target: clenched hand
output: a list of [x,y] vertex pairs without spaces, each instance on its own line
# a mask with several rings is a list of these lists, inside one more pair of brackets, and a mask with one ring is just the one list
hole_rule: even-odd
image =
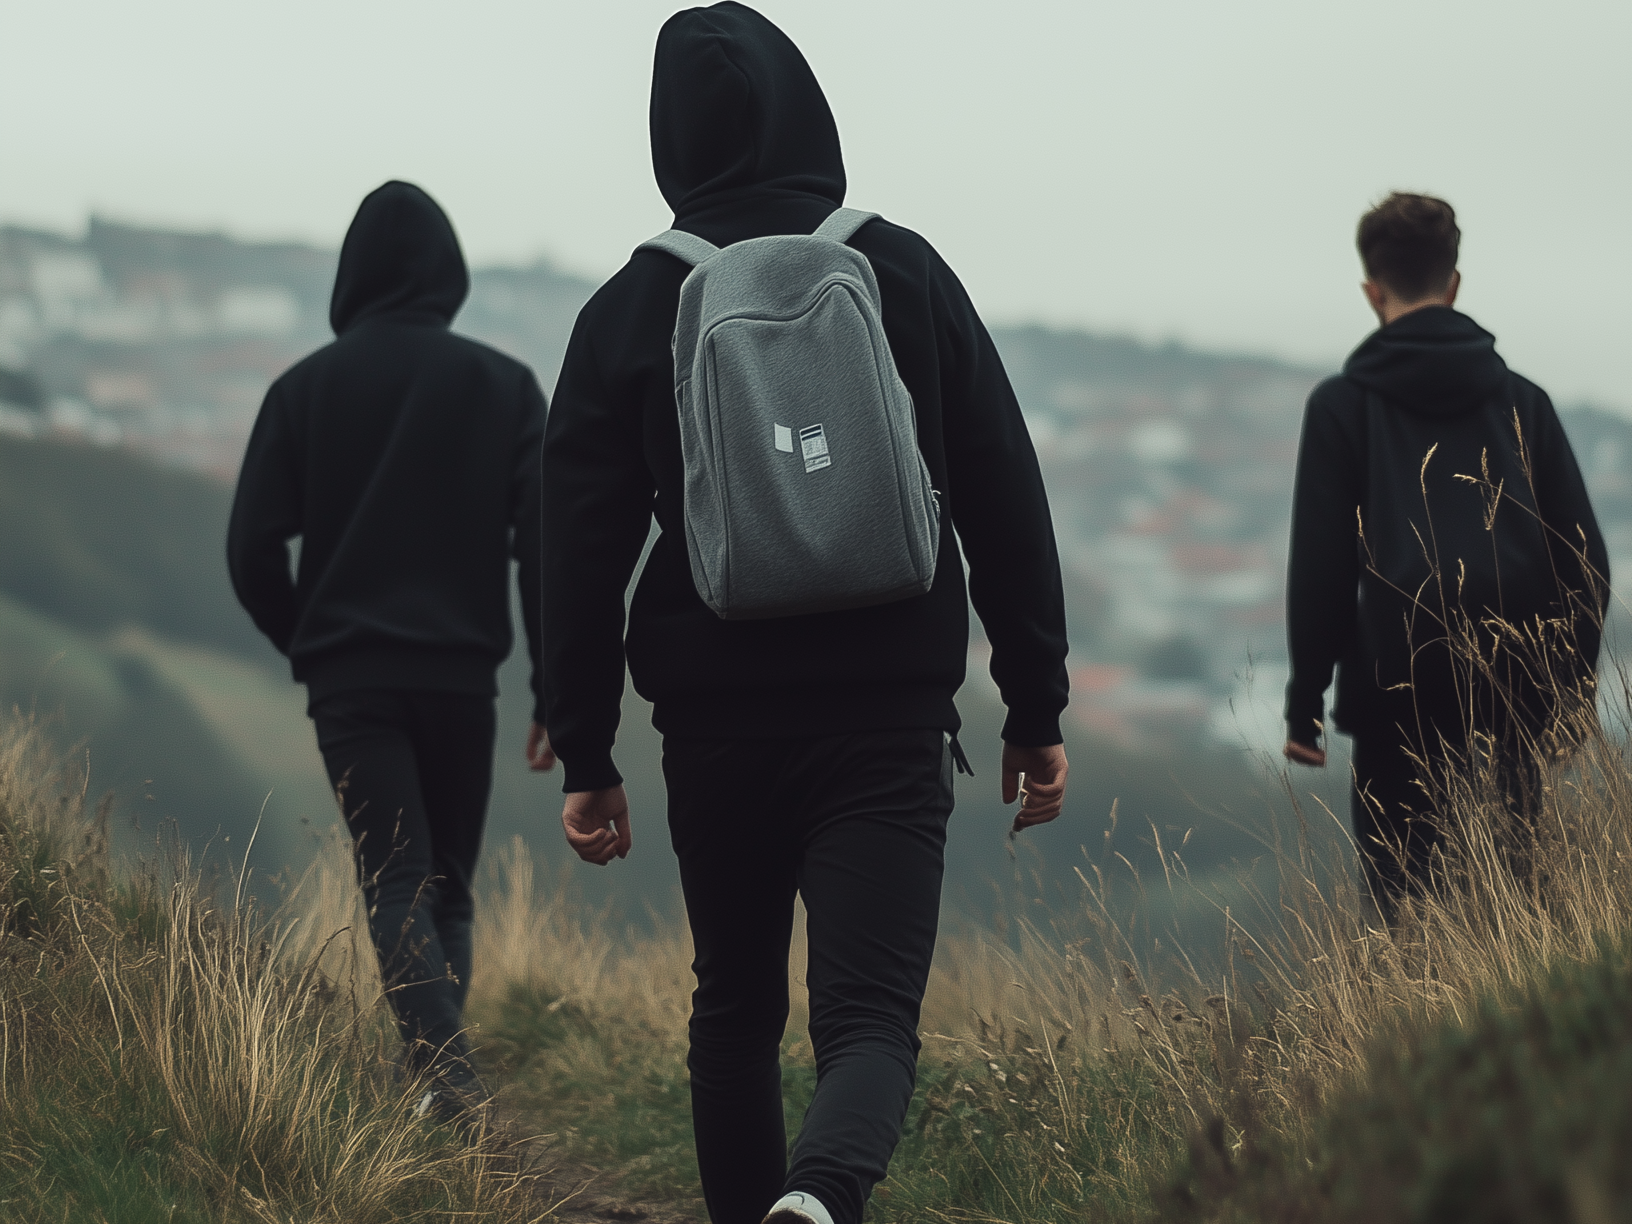
[[1327,755],[1323,749],[1288,740],[1283,750],[1283,755],[1292,762],[1316,768],[1325,768],[1327,761]]
[[1006,805],[1020,798],[1021,806],[1011,829],[1017,833],[1033,826],[1053,821],[1061,813],[1069,768],[1063,744],[1046,747],[1023,747],[1005,744],[1002,756],[1002,798]]
[[569,846],[586,862],[603,866],[613,859],[626,857],[632,846],[629,807],[624,787],[620,784],[606,789],[567,793],[562,813],[562,821]]

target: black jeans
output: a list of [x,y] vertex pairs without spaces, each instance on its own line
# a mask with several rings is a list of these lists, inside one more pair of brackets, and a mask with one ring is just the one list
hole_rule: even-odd
[[[1442,817],[1434,811],[1433,802],[1418,781],[1419,767],[1412,758],[1413,749],[1397,735],[1379,734],[1354,737],[1352,759],[1354,772],[1351,808],[1355,836],[1368,886],[1383,918],[1393,926],[1401,899],[1423,897],[1432,883],[1434,852],[1443,848]],[[1498,779],[1508,810],[1499,833],[1508,867],[1523,879],[1528,875],[1529,839],[1533,835],[1532,816],[1541,781],[1531,753],[1516,744],[1499,755]],[[1447,759],[1436,753],[1425,760],[1431,775],[1447,768]]]
[[1394,735],[1357,736],[1353,741],[1351,809],[1354,832],[1367,885],[1383,919],[1393,926],[1399,901],[1408,896],[1421,896],[1428,877],[1433,850],[1443,842],[1426,793],[1417,783],[1418,772],[1405,744]]
[[371,934],[395,1017],[407,1047],[410,1071],[434,1066],[458,1080],[469,1077],[461,1014],[471,973],[474,907],[470,883],[478,860],[491,784],[495,733],[494,698],[437,692],[362,690],[335,694],[315,702],[311,711],[325,764],[352,835]]
[[[713,1224],[756,1224],[785,1191],[815,1194],[840,1224],[857,1224],[873,1187],[886,1173],[915,1085],[919,1012],[936,938],[947,820],[953,805],[950,756],[941,730],[908,730],[793,740],[665,740],[664,755],[671,835],[677,855],[696,956],[689,1064],[699,1168]],[[817,1088],[789,1160],[784,1127],[779,1055],[788,1013],[788,958],[797,892],[807,911],[810,1035],[817,1067]]]

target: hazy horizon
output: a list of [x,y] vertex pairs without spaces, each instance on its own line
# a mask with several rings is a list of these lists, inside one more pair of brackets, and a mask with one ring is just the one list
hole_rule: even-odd
[[[1464,307],[1497,335],[1508,361],[1566,402],[1587,399],[1632,412],[1632,374],[1619,359],[1619,288],[1632,268],[1632,242],[1621,215],[1632,180],[1621,128],[1632,109],[1632,84],[1614,62],[1632,29],[1632,10],[1600,0],[1549,6],[1378,3],[1311,6],[1268,0],[1221,9],[1197,2],[1125,7],[1035,0],[993,10],[965,4],[760,3],[800,43],[829,94],[845,141],[852,202],[919,229],[949,258],[990,322],[1043,322],[1332,366],[1374,325],[1359,296],[1351,233],[1359,212],[1391,187],[1436,191],[1457,206],[1464,231]],[[474,264],[517,263],[542,255],[573,272],[601,279],[669,218],[651,178],[645,126],[651,47],[659,24],[680,5],[629,0],[611,7],[491,0],[448,13],[423,3],[323,6],[300,0],[273,10],[168,0],[135,11],[103,0],[7,8],[0,37],[22,49],[0,83],[0,104],[15,119],[0,130],[0,221],[80,233],[90,212],[131,223],[336,245],[361,195],[389,176],[419,181],[448,207]]]

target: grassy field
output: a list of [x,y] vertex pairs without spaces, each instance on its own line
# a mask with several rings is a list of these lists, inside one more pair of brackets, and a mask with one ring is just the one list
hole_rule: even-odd
[[[1085,883],[1082,912],[944,940],[926,1006],[919,1091],[894,1163],[872,1206],[873,1220],[1023,1221],[1618,1220],[1632,1219],[1632,959],[1626,942],[1632,906],[1620,885],[1632,850],[1620,780],[1581,772],[1552,793],[1554,828],[1540,839],[1547,874],[1563,882],[1544,903],[1493,860],[1501,851],[1487,823],[1467,851],[1489,859],[1462,890],[1420,907],[1398,937],[1377,930],[1351,885],[1334,885],[1294,847],[1281,859],[1281,922],[1273,937],[1228,917],[1227,970],[1215,981],[1183,975],[1171,957],[1135,957]],[[701,1220],[683,1071],[688,950],[682,937],[618,939],[557,888],[537,888],[534,865],[520,843],[509,847],[487,905],[474,1015],[486,1055],[514,1107],[548,1133],[592,1210],[639,1211],[655,1219]],[[785,1060],[790,1135],[813,1079],[796,998]]]
[[[996,925],[947,932],[925,1004],[920,1084],[896,1158],[870,1209],[872,1220],[1062,1224],[1066,1221],[1614,1221],[1632,1219],[1632,773],[1625,739],[1590,731],[1568,761],[1548,756],[1540,819],[1518,848],[1486,763],[1437,781],[1456,828],[1440,891],[1385,933],[1330,850],[1331,813],[1299,811],[1288,792],[1284,839],[1238,880],[1189,879],[1178,854],[1149,886],[1192,914],[1212,911],[1213,947],[1180,948],[1128,917],[1127,890],[1084,864],[1076,897],[1019,895]],[[231,877],[206,886],[175,845],[119,866],[75,766],[54,758],[34,724],[17,717],[0,732],[0,1217],[22,1221],[279,1221],[701,1219],[683,1058],[690,955],[683,930],[663,921],[624,929],[517,839],[499,848],[484,887],[470,1016],[484,1067],[500,1089],[507,1130],[479,1147],[410,1116],[414,1087],[393,1082],[377,977],[355,939],[360,916],[344,848],[333,843],[272,913],[238,905]],[[790,1134],[813,1087],[796,938],[784,1073]]]
[[[1260,861],[1231,881],[1188,876],[1180,847],[1168,847],[1149,892],[1164,894],[1167,912],[1214,913],[1212,947],[1178,947],[1127,906],[1128,882],[1105,874],[1115,856],[1085,866],[1075,898],[1020,894],[995,925],[943,938],[925,1004],[920,1084],[897,1156],[871,1207],[872,1220],[1062,1224],[1067,1221],[1632,1221],[1632,750],[1623,726],[1606,731],[1583,691],[1554,693],[1561,721],[1527,746],[1542,785],[1528,824],[1510,811],[1493,745],[1476,739],[1472,757],[1423,777],[1448,834],[1429,897],[1404,904],[1396,929],[1385,930],[1329,836],[1338,814],[1304,809],[1292,787]],[[486,898],[472,1011],[490,1067],[599,1210],[701,1220],[687,1129],[683,1060],[688,951],[682,932],[621,935],[573,900],[566,878],[541,888],[538,867],[518,840],[503,854]],[[791,1133],[813,1078],[797,990],[784,1051]],[[1609,709],[1631,709],[1624,674]],[[797,938],[791,976],[801,980]]]
[[35,726],[19,718],[0,732],[0,1219],[128,1224],[181,1221],[384,1223],[403,1220],[523,1221],[544,1215],[536,1181],[517,1174],[514,1157],[496,1145],[480,1151],[410,1116],[414,1085],[393,1083],[379,1015],[377,979],[353,973],[355,949],[338,923],[324,937],[289,914],[267,921],[236,897],[231,880],[207,888],[177,847],[158,845],[152,859],[116,871],[108,857],[105,818],[84,808],[84,774],[53,757]]

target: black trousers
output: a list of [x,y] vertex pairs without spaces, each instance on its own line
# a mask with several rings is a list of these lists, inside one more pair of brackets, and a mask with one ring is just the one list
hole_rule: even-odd
[[[915,1085],[919,1012],[936,938],[947,821],[953,805],[950,755],[941,730],[909,730],[793,740],[664,741],[670,824],[696,953],[689,1065],[698,1159],[707,1206],[714,1224],[757,1224],[781,1194],[797,1189],[817,1196],[840,1224],[858,1224],[868,1195],[887,1170]],[[789,1158],[784,1126],[779,1053],[788,1014],[788,959],[797,893],[807,912],[810,1036],[817,1066],[817,1089]]]
[[1407,746],[1398,736],[1381,734],[1354,737],[1352,754],[1353,782],[1350,807],[1365,880],[1382,916],[1392,926],[1399,901],[1408,896],[1422,896],[1434,850],[1443,840],[1426,792],[1417,783],[1418,773]]
[[311,711],[323,757],[352,836],[374,944],[391,1005],[407,1048],[410,1071],[433,1066],[457,1079],[469,1078],[461,1016],[471,971],[474,908],[471,885],[481,845],[492,776],[495,729],[494,698],[434,692],[367,690],[334,694],[313,704]]
[[[1445,845],[1443,819],[1418,781],[1420,768],[1411,755],[1416,750],[1396,733],[1357,735],[1353,740],[1351,813],[1366,880],[1383,919],[1393,926],[1400,901],[1407,897],[1422,897],[1431,884],[1434,853]],[[1533,834],[1532,816],[1541,783],[1532,753],[1516,742],[1498,756],[1497,780],[1508,810],[1498,831],[1509,868],[1522,878],[1528,875],[1529,842]],[[1445,769],[1447,760],[1438,753],[1425,757],[1430,772]]]

